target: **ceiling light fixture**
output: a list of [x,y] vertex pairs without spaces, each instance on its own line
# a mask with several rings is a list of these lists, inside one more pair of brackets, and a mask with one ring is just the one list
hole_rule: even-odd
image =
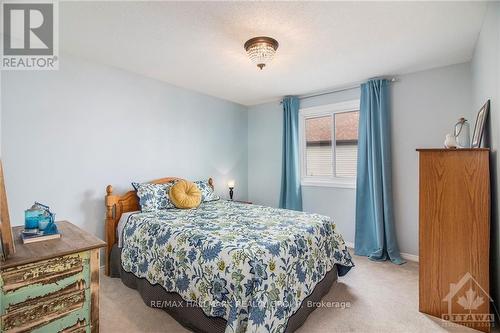
[[244,46],[248,56],[261,70],[273,59],[279,44],[276,40],[270,37],[261,36],[252,38],[245,43]]

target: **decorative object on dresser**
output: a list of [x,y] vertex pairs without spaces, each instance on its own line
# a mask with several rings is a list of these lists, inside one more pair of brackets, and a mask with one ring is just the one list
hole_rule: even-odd
[[0,236],[1,246],[0,259],[3,260],[9,256],[15,253],[15,249],[11,226],[10,225],[10,220],[5,185],[4,181],[2,161],[0,159]]
[[0,294],[1,332],[19,332],[38,330],[42,332],[99,332],[99,248],[104,247],[106,243],[66,221],[59,221],[59,228],[64,237],[60,239],[31,244],[22,244],[19,235],[24,227],[14,227],[13,231],[16,235],[15,240],[17,252],[5,261],[0,263]]
[[29,231],[33,232],[38,231],[42,231],[46,233],[56,233],[57,229],[55,226],[55,214],[51,212],[49,206],[45,205],[38,202],[35,202],[30,208],[25,211],[25,231]]
[[444,144],[445,148],[450,149],[456,149],[457,147],[457,143],[454,135],[450,134],[447,134],[445,140]]
[[24,244],[48,240],[60,238],[61,236],[55,223],[55,214],[51,212],[49,207],[35,201],[34,205],[25,211],[25,227],[20,236]]
[[419,310],[424,313],[483,331],[488,333],[492,323],[490,314],[489,275],[490,176],[489,171],[489,149],[418,149],[420,158],[419,169]]
[[38,231],[32,232],[23,230],[20,234],[21,239],[23,244],[26,244],[38,242],[50,240],[57,239],[61,238],[61,234],[59,232],[47,234],[44,234],[43,231]]
[[490,104],[490,100],[488,100],[481,108],[477,115],[471,146],[473,148],[477,148],[481,147],[481,143],[484,132],[485,125],[488,119]]
[[454,135],[456,142],[458,148],[470,148],[470,126],[468,120],[463,117],[461,117],[455,125],[454,128]]
[[234,192],[233,192],[235,185],[235,181],[233,180],[229,181],[228,184],[229,190],[230,200],[234,200],[233,199]]

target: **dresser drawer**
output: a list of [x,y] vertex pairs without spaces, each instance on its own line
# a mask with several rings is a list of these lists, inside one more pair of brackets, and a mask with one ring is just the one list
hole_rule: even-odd
[[59,281],[65,278],[83,271],[89,260],[89,251],[73,254],[19,266],[5,269],[1,271],[1,279],[0,284],[3,294],[16,291],[26,286],[35,284],[44,285],[49,284],[55,281]]
[[90,288],[84,288],[83,282],[77,282],[67,287],[52,293],[39,297],[27,300],[10,306],[2,316],[2,332],[7,332],[11,333],[18,332],[34,331],[37,330],[41,332],[59,332],[78,323],[85,325],[90,322],[90,311],[89,306],[90,292]]
[[[58,221],[57,225],[62,237],[57,239],[29,244],[23,244],[19,236],[14,239],[16,252],[0,263],[0,332],[12,333],[27,332],[50,333],[99,333],[99,249],[106,244],[94,236],[80,229],[67,221]],[[13,227],[13,234],[18,235],[22,232],[23,226]]]
[[73,332],[89,331],[90,315],[90,255],[89,251],[78,253],[32,263],[2,270],[0,278],[0,302],[1,326],[2,332],[23,332],[27,331],[56,332],[62,331]]
[[0,278],[0,314],[6,313],[11,305],[17,304],[31,299],[38,298],[65,288],[77,282],[83,283],[85,289],[90,285],[89,258],[89,251],[60,257],[2,270]]

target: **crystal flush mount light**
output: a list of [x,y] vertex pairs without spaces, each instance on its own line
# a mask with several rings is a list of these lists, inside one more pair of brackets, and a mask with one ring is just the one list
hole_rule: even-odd
[[248,56],[261,70],[273,59],[279,44],[276,40],[270,37],[261,36],[252,38],[245,43],[244,46]]

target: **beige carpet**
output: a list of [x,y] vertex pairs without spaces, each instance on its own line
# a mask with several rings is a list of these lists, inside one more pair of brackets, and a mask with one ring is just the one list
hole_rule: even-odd
[[[453,327],[444,327],[441,321],[422,314],[418,312],[418,264],[413,262],[398,266],[388,262],[380,263],[373,262],[363,257],[354,256],[355,267],[345,276],[341,278],[332,287],[329,293],[324,297],[322,301],[341,302],[350,302],[350,307],[344,309],[323,307],[315,310],[309,317],[305,323],[297,332],[303,333],[328,332],[426,332],[478,332],[461,326]],[[189,332],[162,310],[149,308],[144,304],[137,291],[129,288],[122,284],[120,279],[112,279],[102,275],[101,280],[100,317],[101,332]]]

